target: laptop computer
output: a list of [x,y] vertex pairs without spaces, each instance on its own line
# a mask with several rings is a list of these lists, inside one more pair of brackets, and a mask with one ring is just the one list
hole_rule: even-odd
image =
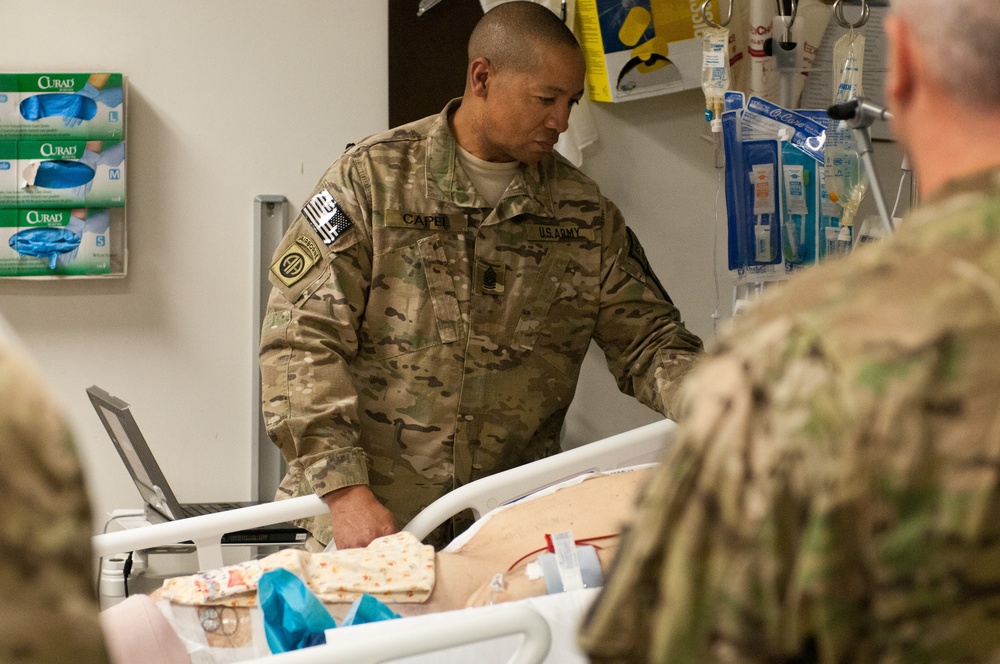
[[[171,489],[143,436],[131,412],[129,404],[96,386],[90,386],[86,391],[97,413],[115,446],[145,503],[144,510],[148,521],[157,523],[228,510],[253,505],[260,502],[232,502],[180,503]],[[287,522],[224,534],[222,544],[256,545],[261,544],[289,544],[305,542],[308,532]]]

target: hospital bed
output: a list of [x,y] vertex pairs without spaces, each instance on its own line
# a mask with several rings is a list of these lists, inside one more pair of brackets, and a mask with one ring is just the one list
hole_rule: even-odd
[[[402,620],[335,630],[327,635],[337,642],[264,658],[259,664],[370,663],[396,661],[400,658],[503,637],[523,635],[523,642],[504,663],[527,664],[561,659],[545,659],[552,646],[554,618],[566,609],[553,603],[565,599],[573,605],[570,612],[579,617],[596,590],[585,590],[557,595],[472,609],[409,617]],[[676,423],[663,420],[478,480],[453,491],[427,507],[403,528],[420,540],[449,518],[467,509],[471,510],[476,521],[491,511],[578,476],[593,472],[609,472],[658,462],[675,433]],[[328,509],[318,496],[306,496],[224,512],[97,535],[93,539],[94,554],[98,557],[191,541],[196,548],[199,570],[223,567],[221,537],[229,532],[322,514]],[[474,660],[429,659],[425,661],[483,661],[481,649]]]

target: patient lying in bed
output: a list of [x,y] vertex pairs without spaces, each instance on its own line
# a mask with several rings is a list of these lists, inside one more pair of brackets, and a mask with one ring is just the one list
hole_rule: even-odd
[[[548,493],[507,506],[488,515],[445,550],[435,553],[430,548],[406,541],[407,535],[393,536],[389,546],[409,546],[407,555],[423,560],[407,560],[407,574],[420,570],[425,559],[433,567],[430,586],[415,580],[413,594],[407,596],[405,587],[398,586],[402,594],[384,593],[385,587],[371,587],[364,591],[381,600],[396,613],[405,616],[515,600],[546,593],[545,580],[527,575],[528,565],[546,551],[545,534],[571,531],[576,542],[592,541],[602,568],[606,570],[613,557],[621,529],[629,520],[638,491],[644,484],[649,471],[642,469],[610,474],[596,474]],[[256,588],[212,601],[198,600],[191,595],[198,587],[197,578],[169,580],[151,596],[155,600],[170,598],[203,607],[211,605],[236,607],[226,611],[236,624],[222,633],[216,630],[205,634],[210,647],[242,647],[252,640],[248,607],[256,605]],[[335,577],[324,573],[318,594],[339,624],[357,595],[354,588],[338,586]],[[368,548],[327,554],[302,554],[294,551],[282,552],[277,559],[285,556],[292,571],[302,573],[296,566],[322,560],[349,560]],[[111,621],[105,621],[109,641],[127,639],[131,648],[140,647],[139,639],[151,639],[152,635],[117,633]],[[494,580],[497,574],[502,574],[502,584]],[[378,550],[378,539],[370,549]]]

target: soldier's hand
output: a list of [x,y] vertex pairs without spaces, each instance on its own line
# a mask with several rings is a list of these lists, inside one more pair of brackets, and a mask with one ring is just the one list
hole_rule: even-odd
[[338,549],[365,547],[376,538],[396,533],[398,530],[392,513],[379,502],[367,485],[354,485],[337,490],[322,496],[331,511],[333,539]]

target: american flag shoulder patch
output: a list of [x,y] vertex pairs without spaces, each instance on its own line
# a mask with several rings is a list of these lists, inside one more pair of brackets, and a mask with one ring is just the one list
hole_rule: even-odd
[[353,222],[339,206],[329,191],[324,189],[315,195],[306,203],[301,212],[327,247],[334,243],[336,239],[353,227]]

